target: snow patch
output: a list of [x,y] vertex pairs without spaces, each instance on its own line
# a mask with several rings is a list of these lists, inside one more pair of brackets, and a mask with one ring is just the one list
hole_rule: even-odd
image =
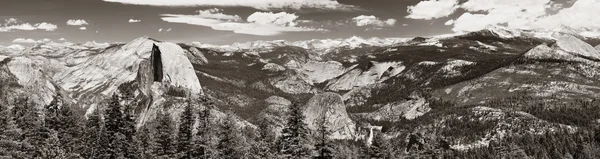
[[462,60],[454,60],[447,62],[447,63],[443,68],[442,66],[441,71],[445,73],[444,76],[445,77],[455,77],[461,75],[461,73],[458,69],[457,71],[458,68],[475,64],[475,62],[468,61]]

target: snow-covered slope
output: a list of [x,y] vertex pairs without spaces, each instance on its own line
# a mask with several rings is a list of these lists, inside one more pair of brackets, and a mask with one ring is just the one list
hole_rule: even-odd
[[492,33],[498,36],[499,37],[507,39],[510,38],[518,37],[523,35],[523,34],[520,30],[514,29],[509,28],[495,25],[487,25],[485,29],[483,29],[489,31]]
[[599,51],[600,51],[600,45],[599,45],[594,48]]
[[388,46],[407,41],[409,40],[405,38],[377,38],[375,37],[367,39],[361,38],[363,37],[354,36],[346,39],[316,39],[301,41],[290,42],[281,40],[267,41],[256,41],[241,43],[235,43],[231,45],[224,45],[220,46],[207,44],[203,44],[198,42],[194,42],[190,44],[190,45],[202,48],[212,49],[224,52],[249,51],[260,52],[268,52],[273,50],[274,48],[286,46],[291,46],[300,47],[311,51],[317,53],[321,54],[325,54],[329,52],[340,48],[351,49],[363,47],[376,46]]

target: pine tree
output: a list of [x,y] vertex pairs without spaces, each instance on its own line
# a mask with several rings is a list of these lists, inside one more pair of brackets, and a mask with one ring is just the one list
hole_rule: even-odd
[[220,139],[218,144],[219,158],[226,159],[234,159],[243,157],[243,151],[242,153],[243,146],[241,146],[241,141],[242,139],[240,135],[240,131],[235,124],[234,114],[230,111],[226,113],[226,118],[223,122],[221,128],[221,132],[219,138]]
[[363,158],[374,159],[381,159],[388,158],[388,154],[387,156],[386,151],[387,146],[383,137],[382,133],[376,133],[371,144],[364,147],[365,148],[363,151]]
[[44,126],[43,113],[38,109],[36,109],[36,106],[31,104],[28,99],[22,100],[14,106],[13,110],[15,114],[15,120],[19,129],[21,129],[21,135],[20,139],[21,143],[20,151],[21,151],[25,154],[19,157],[30,158],[37,158],[43,156],[42,149],[46,141],[50,136],[50,130]]
[[101,110],[96,110],[91,113],[85,123],[84,134],[83,132],[82,140],[84,144],[84,150],[82,154],[83,158],[100,158],[108,148],[108,142],[105,137],[106,137],[104,126],[104,123],[102,119],[102,115]]
[[324,117],[319,121],[318,138],[317,136],[318,141],[316,145],[315,146],[315,150],[317,154],[315,157],[317,159],[330,159],[334,158],[334,148],[332,144],[331,146],[331,142],[329,139],[329,135],[330,137],[331,133],[328,129],[327,124],[328,126],[328,121],[326,116],[322,116]]
[[180,118],[180,122],[178,134],[177,138],[178,154],[182,156],[180,157],[188,159],[192,158],[193,126],[195,121],[194,114],[192,106],[191,101],[188,100],[187,104],[184,109],[184,110],[181,114]]
[[82,141],[81,140],[81,131],[82,127],[80,123],[83,119],[77,114],[69,107],[64,104],[60,95],[54,97],[50,104],[45,107],[46,111],[44,112],[46,113],[44,122],[46,127],[52,130],[56,131],[59,142],[59,147],[63,149],[64,153],[68,155],[74,155],[86,150],[81,150]]
[[14,113],[12,113],[8,106],[0,102],[0,158],[16,158],[24,155],[20,148],[21,146],[20,138],[21,136],[20,134],[21,132],[17,125],[16,121],[14,119]]
[[155,133],[151,130],[150,125],[152,124],[146,123],[146,125],[142,126],[136,135],[137,135],[137,137],[139,142],[137,143],[140,150],[141,156],[141,158],[155,158],[155,150],[157,145],[155,139]]
[[120,99],[118,95],[113,94],[106,111],[107,115],[106,122],[106,137],[110,142],[109,146],[106,153],[111,158],[123,158],[125,155],[125,143],[126,139],[125,134],[122,133],[125,131],[125,127],[124,114],[120,103]]
[[198,111],[199,122],[196,133],[193,139],[194,141],[192,147],[192,151],[193,149],[192,155],[196,158],[206,159],[211,158],[212,152],[213,151],[210,139],[213,138],[214,134],[212,134],[213,130],[210,130],[212,125],[211,116],[211,112],[214,108],[214,105],[210,99],[204,96],[199,100],[199,101],[203,108],[201,111]]
[[294,103],[290,108],[290,114],[286,125],[282,132],[281,136],[279,140],[280,154],[280,158],[299,158],[297,159],[309,158],[311,149],[310,147],[310,143],[308,140],[308,132],[307,125],[304,121],[304,117],[302,109],[298,103]]
[[125,157],[130,158],[140,158],[140,153],[141,155],[140,149],[138,146],[139,141],[136,135],[136,124],[133,106],[136,106],[133,104],[129,103],[129,104],[125,106],[124,119],[124,126],[121,133],[125,135],[126,142],[123,143],[124,147],[124,151]]
[[252,146],[253,158],[261,159],[266,158],[276,158],[276,154],[274,150],[274,144],[273,144],[276,140],[275,134],[270,131],[274,128],[264,119],[258,122],[259,134],[259,135],[256,140],[255,145]]
[[156,128],[157,130],[156,138],[157,140],[157,148],[155,151],[158,157],[167,157],[167,158],[171,157],[174,153],[173,145],[174,147],[175,145],[173,139],[173,135],[174,131],[173,122],[171,116],[168,112],[163,112],[158,115],[158,124]]

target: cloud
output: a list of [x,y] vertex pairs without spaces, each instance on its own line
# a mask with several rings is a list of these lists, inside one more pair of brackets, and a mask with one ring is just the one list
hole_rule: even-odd
[[[468,11],[454,21],[454,27],[452,30],[456,32],[471,31],[475,31],[483,29],[489,25],[498,25],[502,24],[511,28],[532,29],[532,26],[541,18],[547,14],[547,10],[553,7],[550,0],[530,0],[526,1],[518,0],[470,0],[461,5],[461,7]],[[479,13],[470,13],[472,12],[481,12]]]
[[444,23],[444,25],[449,26],[454,24],[455,22],[455,21],[451,19],[452,20],[448,20],[448,21]]
[[223,10],[218,8],[211,8],[213,9],[202,10],[196,11],[199,13],[198,16],[204,18],[212,19],[225,20],[235,21],[239,21],[242,19],[237,15],[227,15],[222,13]]
[[66,39],[64,38],[60,38],[59,41],[66,41]]
[[534,28],[554,28],[558,27],[562,25],[568,26],[574,28],[583,28],[595,30],[600,30],[600,12],[600,0],[579,0],[570,7],[560,10],[557,14],[546,16],[541,17],[534,22],[531,27]]
[[335,0],[103,0],[109,2],[113,2],[126,4],[141,5],[159,6],[178,7],[187,7],[210,6],[221,6],[234,7],[232,6],[251,7],[257,9],[263,10],[280,9],[297,9],[297,10],[305,8],[325,9],[330,10],[346,10],[354,8],[348,5],[344,5],[339,3]]
[[162,20],[173,23],[180,23],[210,27],[215,30],[226,31],[231,31],[235,33],[244,34],[263,36],[268,36],[277,35],[286,32],[320,31],[324,30],[297,26],[297,20],[298,16],[292,13],[281,12],[277,13],[267,12],[256,12],[248,16],[245,22],[237,15],[227,15],[220,12],[223,10],[213,9],[207,10],[199,11],[199,15],[187,15],[167,14],[163,14]]
[[86,20],[80,19],[71,19],[73,20],[68,20],[67,23],[67,25],[76,26],[89,25],[89,24]]
[[56,25],[49,23],[44,22],[42,23],[37,24],[34,26],[38,29],[49,31],[53,31],[57,29],[58,28],[57,25]]
[[87,28],[85,27],[80,27],[79,30],[87,30]]
[[352,20],[356,23],[356,25],[361,27],[366,26],[373,26],[378,28],[385,27],[390,27],[395,25],[396,21],[395,19],[380,20],[380,19],[372,15],[371,16],[361,15],[356,17],[355,16]]
[[141,22],[141,20],[135,19],[129,19],[128,22],[131,23],[136,23]]
[[53,31],[59,28],[55,25],[50,23],[45,22],[33,24],[33,25],[29,23],[24,23],[15,18],[9,18],[11,19],[6,19],[4,24],[0,25],[0,32],[11,32],[17,30],[22,30],[27,31],[38,30]]
[[406,11],[410,14],[404,18],[415,19],[422,19],[427,20],[439,18],[448,16],[455,12],[455,10],[459,7],[458,2],[458,0],[424,0],[426,1],[422,1],[417,4],[413,6],[408,6]]
[[52,40],[47,38],[39,40],[29,39],[22,38],[18,38],[11,41],[14,43],[24,43],[28,44],[41,43],[45,43],[52,42]]

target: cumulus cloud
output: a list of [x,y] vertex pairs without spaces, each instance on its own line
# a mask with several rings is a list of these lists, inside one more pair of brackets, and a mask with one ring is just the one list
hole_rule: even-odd
[[9,32],[17,30],[26,30],[24,31],[38,30],[53,31],[57,29],[57,25],[45,22],[33,24],[33,25],[29,23],[24,23],[15,18],[9,18],[11,19],[6,19],[4,24],[0,25],[0,32]]
[[352,6],[340,4],[335,0],[103,0],[109,2],[113,2],[126,4],[141,5],[161,6],[178,7],[186,7],[209,6],[233,6],[250,7],[262,10],[279,9],[289,8],[290,9],[315,8],[317,9],[340,10],[347,10],[353,8]]
[[566,8],[561,10],[556,14],[539,18],[536,22],[532,24],[532,28],[554,28],[558,27],[562,25],[568,26],[574,28],[584,28],[596,30],[600,29],[600,11],[600,0],[577,0],[570,8]]
[[[459,32],[466,31],[474,31],[483,29],[489,25],[493,25],[504,24],[511,28],[532,29],[532,26],[541,18],[547,14],[547,10],[553,6],[550,0],[530,0],[526,1],[516,0],[470,0],[461,5],[461,7],[468,11],[455,20],[453,31]],[[482,12],[480,13],[470,13],[472,12]]]
[[141,22],[141,20],[135,19],[129,19],[128,22],[131,23],[136,23]]
[[424,0],[426,1],[422,1],[417,4],[413,6],[408,6],[407,12],[410,14],[405,18],[414,19],[422,19],[427,20],[439,18],[448,16],[455,12],[455,10],[459,7],[458,2],[459,4],[458,0]]
[[319,31],[323,31],[324,30],[297,26],[297,15],[291,13],[281,12],[277,13],[269,12],[256,12],[247,17],[246,21],[244,21],[237,15],[231,15],[223,14],[221,9],[211,9],[199,11],[199,15],[187,15],[163,14],[162,20],[173,23],[180,23],[210,27],[215,30],[227,31],[231,31],[235,33],[244,34],[263,36],[268,36],[277,35],[286,32]]
[[46,43],[51,42],[53,41],[47,38],[38,40],[30,39],[21,38],[17,38],[12,41],[14,43],[24,43],[28,44],[41,43]]
[[395,25],[396,21],[395,19],[380,20],[380,19],[372,15],[371,16],[361,15],[356,17],[355,16],[352,20],[356,23],[357,26],[372,26],[380,28],[383,27],[390,27]]
[[85,27],[80,27],[79,30],[87,30],[87,28]]
[[[483,29],[489,25],[504,25],[511,28],[526,29],[551,29],[563,25],[578,29],[584,28],[588,30],[600,30],[600,12],[600,0],[575,0],[561,3],[550,0],[529,0],[525,1],[521,0],[424,0],[413,6],[408,7],[409,15],[405,18],[414,19],[421,19],[428,20],[445,17],[453,14],[459,7],[467,11],[457,18],[447,21],[445,25],[453,26],[452,30],[456,32],[475,31]],[[571,7],[565,8],[566,4],[574,3]]]
[[73,20],[69,20],[67,21],[67,25],[76,26],[89,25],[89,24],[86,20],[82,19],[71,19]]
[[451,19],[452,20],[448,20],[448,21],[443,24],[447,26],[453,25],[455,21]]
[[59,41],[66,41],[66,39],[64,38],[60,38]]

